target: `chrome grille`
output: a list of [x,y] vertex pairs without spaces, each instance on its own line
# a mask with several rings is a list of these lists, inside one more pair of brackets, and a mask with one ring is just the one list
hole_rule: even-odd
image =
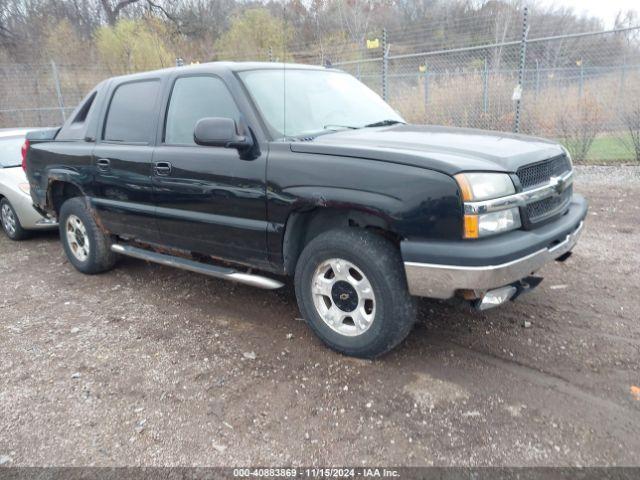
[[524,190],[548,183],[551,177],[558,176],[571,170],[571,166],[568,157],[565,154],[522,167],[517,170],[516,174]]
[[571,200],[572,194],[572,186],[568,186],[560,195],[556,195],[528,204],[525,208],[528,219],[531,223],[535,223],[560,212],[567,206]]

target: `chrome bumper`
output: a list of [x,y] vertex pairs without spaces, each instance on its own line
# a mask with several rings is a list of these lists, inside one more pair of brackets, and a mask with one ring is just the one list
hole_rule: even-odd
[[518,259],[498,265],[476,266],[462,266],[405,262],[404,264],[409,290],[412,295],[425,297],[445,299],[454,297],[456,290],[471,290],[484,291],[510,284],[528,276],[539,269],[547,263],[556,259],[571,250],[575,245],[581,233],[584,224],[582,220],[576,229],[561,242],[550,248],[545,248]]
[[37,221],[36,220],[35,226],[40,227],[46,228],[49,227],[53,228],[58,226],[58,224],[57,220],[51,218],[43,217],[43,218]]

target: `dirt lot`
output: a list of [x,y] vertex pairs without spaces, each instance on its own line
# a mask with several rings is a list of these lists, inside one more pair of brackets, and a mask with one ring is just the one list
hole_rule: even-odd
[[420,322],[405,344],[386,357],[372,362],[345,358],[323,347],[299,318],[292,287],[271,293],[211,279],[195,274],[126,259],[111,273],[90,277],[77,273],[64,258],[55,234],[44,234],[18,245],[0,237],[0,463],[7,465],[433,465],[639,465],[640,457],[640,395],[631,388],[640,384],[640,169],[589,168],[580,170],[578,190],[592,202],[586,231],[572,258],[563,265],[551,265],[543,272],[547,278],[537,290],[502,308],[479,315],[460,305],[421,300]]

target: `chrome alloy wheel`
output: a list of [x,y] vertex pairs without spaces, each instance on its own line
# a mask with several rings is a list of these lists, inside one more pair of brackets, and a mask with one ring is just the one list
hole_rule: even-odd
[[90,249],[90,242],[86,230],[86,228],[80,218],[74,215],[69,215],[66,221],[65,227],[68,245],[69,245],[71,251],[75,258],[82,262],[86,261],[89,255]]
[[12,208],[7,202],[2,205],[1,216],[2,224],[7,234],[11,236],[15,235],[16,231],[16,218]]
[[325,323],[333,330],[342,335],[349,336],[359,336],[368,330],[372,324],[376,314],[376,298],[371,284],[362,271],[352,263],[342,259],[332,258],[321,263],[314,272],[311,288],[314,304],[317,312]]

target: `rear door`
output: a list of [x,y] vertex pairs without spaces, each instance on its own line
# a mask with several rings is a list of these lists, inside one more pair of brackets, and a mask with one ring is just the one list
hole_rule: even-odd
[[154,155],[153,181],[157,203],[157,220],[163,244],[209,255],[254,264],[266,263],[266,199],[265,194],[266,152],[252,160],[243,160],[236,149],[195,145],[193,137],[195,124],[199,119],[207,117],[228,117],[240,124],[244,117],[226,84],[220,77],[212,74],[190,74],[175,77],[167,101],[163,133]]
[[114,233],[142,240],[154,242],[158,241],[158,233],[155,221],[155,208],[151,178],[152,172],[152,160],[159,110],[159,99],[161,91],[161,81],[155,77],[118,84],[111,89],[106,116],[101,128],[93,154],[94,189],[92,201],[106,228]]

